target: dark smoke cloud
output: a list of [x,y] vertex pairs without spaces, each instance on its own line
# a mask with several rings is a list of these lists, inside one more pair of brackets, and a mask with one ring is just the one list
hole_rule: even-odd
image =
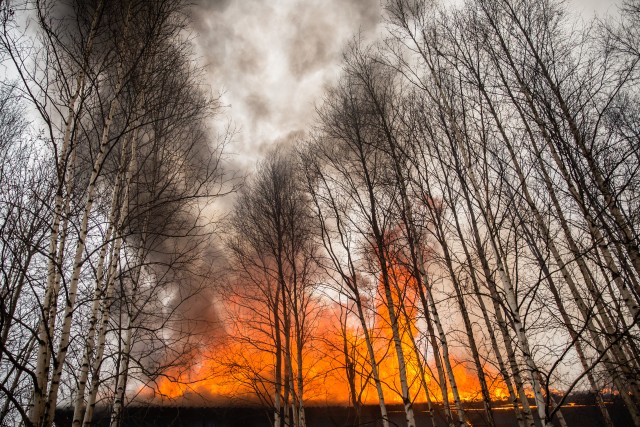
[[236,167],[249,171],[262,154],[264,147],[299,133],[310,125],[315,112],[314,104],[322,95],[323,89],[338,78],[343,50],[355,34],[374,37],[379,25],[381,11],[380,0],[234,0],[200,0],[193,8],[195,39],[198,52],[205,64],[212,87],[224,91],[223,103],[229,106],[228,115],[239,129],[230,151],[236,154]]
[[[380,11],[379,0],[327,1],[280,0],[276,2],[265,0],[200,0],[191,9],[196,50],[204,63],[211,88],[223,91],[222,104],[228,105],[227,114],[240,131],[227,151],[235,155],[232,162],[225,165],[225,169],[248,175],[256,163],[274,144],[293,145],[302,139],[313,118],[315,102],[320,98],[325,87],[335,81],[339,74],[343,50],[355,34],[374,34],[378,26]],[[180,329],[185,327],[197,334],[213,330],[218,332],[210,339],[222,342],[224,338],[224,328],[219,319],[216,304],[215,286],[204,286],[197,276],[176,272],[177,276],[170,280],[173,298],[169,303],[180,319],[185,319]],[[211,242],[210,251],[192,265],[185,265],[186,271],[197,270],[203,259],[208,259],[215,270],[222,267],[224,260],[216,244]],[[226,199],[215,203],[215,209],[229,210],[233,200]],[[159,241],[162,247],[183,244],[179,237]],[[154,257],[157,261],[163,261],[161,253],[173,253],[170,249],[157,251]],[[154,354],[157,359],[170,358],[170,353]],[[197,293],[197,297],[184,300],[181,296]],[[215,272],[209,280],[215,282]]]

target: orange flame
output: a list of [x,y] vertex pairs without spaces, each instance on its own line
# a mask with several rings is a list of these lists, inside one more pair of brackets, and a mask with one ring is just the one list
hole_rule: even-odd
[[[222,344],[205,349],[198,355],[197,362],[187,370],[171,369],[153,388],[153,393],[167,399],[198,395],[221,400],[237,399],[269,402],[272,397],[275,359],[270,343],[272,331],[264,321],[268,318],[263,302],[259,298],[239,300],[237,295],[225,302],[231,307],[227,336]],[[370,359],[360,322],[344,305],[314,297],[313,302],[314,311],[309,323],[313,339],[308,342],[303,352],[304,398],[305,404],[319,404],[324,403],[345,404],[350,402],[352,395],[347,377],[347,366],[351,367],[357,399],[363,404],[377,404],[378,397],[372,376]],[[397,315],[411,397],[417,402],[425,402],[428,394],[432,402],[441,402],[442,396],[436,378],[431,377],[436,368],[432,360],[425,360],[425,351],[416,351],[416,345],[424,340],[417,321],[419,313],[415,284],[405,268],[394,267],[390,269],[394,308],[404,307]],[[398,361],[392,342],[392,332],[383,294],[380,287],[377,305],[368,309],[372,312],[368,322],[385,399],[389,403],[402,403],[398,372]],[[454,357],[451,361],[461,400],[472,401],[481,399],[478,375],[462,357]],[[490,392],[493,399],[502,400],[508,397],[506,387],[494,372],[487,369],[484,373],[490,383]],[[293,355],[294,377],[298,360]],[[448,399],[452,400],[450,386]],[[398,303],[401,297],[403,304]]]

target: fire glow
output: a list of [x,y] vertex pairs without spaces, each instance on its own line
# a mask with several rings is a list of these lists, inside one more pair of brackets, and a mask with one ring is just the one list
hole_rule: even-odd
[[[236,296],[226,301],[226,307],[232,307],[228,320],[229,326],[222,343],[205,349],[187,369],[173,369],[143,394],[158,396],[162,399],[177,400],[198,396],[208,401],[237,401],[270,404],[273,397],[275,356],[269,345],[270,331],[255,327],[264,317],[257,315],[265,311],[259,300],[240,299]],[[313,320],[310,324],[310,338],[303,351],[304,402],[311,405],[334,404],[347,405],[353,400],[347,377],[347,365],[351,365],[357,399],[360,404],[378,404],[378,397],[372,375],[366,343],[360,326],[353,313],[337,302],[330,303],[313,296]],[[393,298],[394,307],[404,307],[397,314],[411,396],[415,403],[442,402],[442,393],[434,373],[433,355],[424,343],[424,335],[419,326],[419,310],[416,304],[415,285],[403,268],[390,268],[390,276],[396,293]],[[386,403],[402,404],[398,361],[394,347],[387,308],[379,285],[377,301],[370,305],[371,317],[368,321]],[[465,356],[452,357],[451,362],[461,401],[480,401],[482,397],[478,376]],[[485,368],[484,374],[489,386],[492,400],[499,401],[508,398],[506,387],[495,371]],[[293,375],[297,376],[297,358],[293,356]],[[449,401],[454,399],[448,384]],[[403,304],[398,304],[398,298],[403,298]],[[424,382],[420,377],[424,371]]]
[[[261,387],[268,391],[271,387],[268,367],[274,365],[266,354],[261,354],[253,349],[244,348],[241,344],[228,339],[224,346],[217,347],[208,354],[203,355],[200,361],[188,370],[181,372],[170,372],[158,382],[155,394],[163,398],[177,399],[191,395],[198,395],[220,399],[240,399],[244,401],[257,400],[255,387]],[[303,360],[305,374],[308,379],[305,401],[311,404],[333,403],[338,404],[348,404],[350,399],[348,385],[344,378],[345,369],[341,360],[345,357],[340,351],[342,337],[326,333],[321,339],[323,342]],[[398,381],[398,364],[392,348],[388,348],[388,343],[377,348],[377,357],[385,398],[390,403],[402,403]],[[463,361],[454,360],[454,373],[462,400],[467,401],[481,400],[479,381],[475,372]],[[415,365],[415,356],[408,361],[408,375],[411,382],[411,394],[417,402],[426,402],[426,394],[420,384],[419,370]],[[362,404],[376,404],[378,400],[373,381],[360,374],[358,379],[362,385]],[[354,329],[349,334],[348,339],[359,356],[358,364],[367,367],[365,342]],[[432,402],[442,401],[438,384],[431,375],[427,374],[426,380]],[[504,400],[507,396],[506,389],[501,381],[496,380],[490,390],[494,400]],[[485,372],[488,378],[495,377],[491,372]],[[411,343],[403,343],[406,350],[410,348]],[[260,378],[256,373],[261,373],[265,376]],[[251,384],[254,380],[261,383]],[[251,372],[256,374],[251,379]],[[453,398],[449,391],[449,399]]]

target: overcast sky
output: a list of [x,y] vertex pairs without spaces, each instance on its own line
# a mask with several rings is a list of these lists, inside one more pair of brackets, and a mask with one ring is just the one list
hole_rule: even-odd
[[[228,106],[226,113],[237,127],[238,132],[229,151],[234,154],[234,164],[244,170],[251,171],[255,163],[264,152],[265,148],[280,140],[291,140],[308,128],[313,118],[315,105],[320,102],[324,86],[336,81],[339,74],[342,52],[348,42],[359,32],[365,39],[372,38],[380,30],[381,0],[201,0],[194,13],[196,19],[195,38],[200,56],[204,61],[212,88],[224,92],[223,103]],[[613,9],[622,0],[569,0],[567,4],[587,17]]]

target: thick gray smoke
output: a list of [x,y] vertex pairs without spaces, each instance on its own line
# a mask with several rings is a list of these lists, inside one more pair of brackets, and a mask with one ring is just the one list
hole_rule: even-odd
[[338,78],[343,50],[352,38],[359,33],[365,37],[375,35],[380,19],[381,8],[379,0],[280,0],[276,1],[258,0],[201,0],[193,9],[195,42],[209,74],[212,87],[224,91],[223,103],[229,106],[228,115],[239,129],[230,150],[236,154],[235,161],[241,170],[249,170],[274,141],[286,140],[299,136],[310,124],[314,114],[314,103],[321,97],[323,89]]

